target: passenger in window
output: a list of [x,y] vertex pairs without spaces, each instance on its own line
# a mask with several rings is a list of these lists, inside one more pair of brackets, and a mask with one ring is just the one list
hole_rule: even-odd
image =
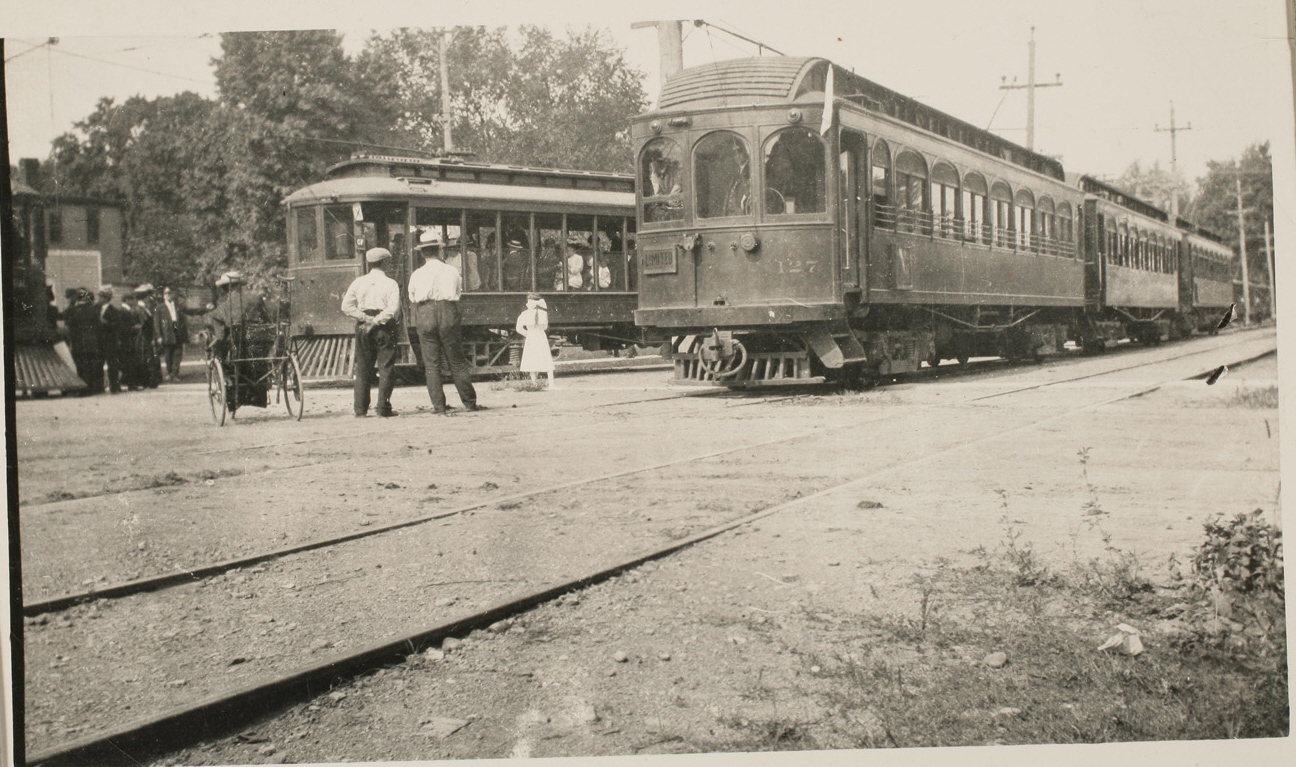
[[[570,233],[567,240],[566,277],[566,290],[581,290],[588,284],[585,278],[585,255],[581,252],[586,246],[586,242],[580,234]],[[562,279],[555,280],[555,290],[564,290]]]
[[447,255],[444,262],[453,266],[460,271],[463,281],[463,289],[467,291],[475,291],[480,289],[482,283],[478,268],[478,261],[476,251],[469,250],[466,257],[461,251],[458,238],[451,238],[447,243],[446,247]]
[[521,235],[516,232],[506,241],[503,256],[504,290],[526,290],[530,288],[529,271],[529,249],[527,245],[525,235]]

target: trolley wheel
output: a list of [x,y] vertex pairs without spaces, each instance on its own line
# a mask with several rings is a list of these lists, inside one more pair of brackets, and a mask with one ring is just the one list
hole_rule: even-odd
[[207,374],[208,396],[212,417],[217,426],[224,426],[226,414],[226,384],[222,365],[219,359],[212,358],[208,361]]
[[956,359],[960,367],[966,367],[969,362],[969,354],[960,352]]
[[299,364],[295,355],[290,353],[288,357],[283,363],[283,368],[279,377],[279,395],[283,400],[290,416],[297,420],[302,418],[304,411],[304,400],[302,379]]

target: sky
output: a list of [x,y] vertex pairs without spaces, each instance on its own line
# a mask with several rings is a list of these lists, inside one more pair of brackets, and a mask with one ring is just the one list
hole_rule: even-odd
[[[1081,2],[986,0],[975,3],[938,0],[830,2],[817,0],[692,3],[490,3],[488,11],[466,3],[415,3],[378,0],[364,4],[288,1],[249,15],[247,5],[195,9],[176,19],[175,4],[146,0],[131,3],[47,0],[34,9],[16,0],[0,0],[0,32],[6,37],[5,68],[11,159],[46,156],[52,139],[92,112],[99,98],[168,95],[188,90],[215,97],[211,60],[219,54],[219,31],[320,26],[344,31],[348,49],[358,50],[372,30],[462,23],[596,26],[625,48],[630,64],[643,72],[650,98],[656,98],[659,80],[656,33],[651,29],[632,30],[630,23],[651,18],[699,18],[757,40],[789,55],[822,55],[876,82],[1025,145],[1026,91],[1000,89],[1004,79],[1027,82],[1029,40],[1034,26],[1037,83],[1061,81],[1063,86],[1036,89],[1036,150],[1061,158],[1067,170],[1114,178],[1134,162],[1171,167],[1171,102],[1176,126],[1191,128],[1176,133],[1178,168],[1189,182],[1205,174],[1207,160],[1229,160],[1257,141],[1293,143],[1292,73],[1282,0],[1088,0]],[[685,66],[757,53],[755,47],[707,26],[685,25]]]

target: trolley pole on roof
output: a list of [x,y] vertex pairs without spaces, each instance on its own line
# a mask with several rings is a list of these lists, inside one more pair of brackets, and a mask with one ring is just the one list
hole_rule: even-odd
[[[1164,130],[1158,126],[1153,127],[1155,132],[1170,132],[1171,146],[1171,163],[1172,183],[1177,184],[1178,180],[1177,165],[1177,153],[1176,142],[1177,132],[1191,130],[1191,123],[1185,126],[1176,125],[1174,108],[1172,100],[1170,106],[1170,127]],[[1173,221],[1178,219],[1178,198],[1177,189],[1172,185],[1170,205],[1170,211]]]
[[[1028,66],[1028,79],[1025,85],[1014,84],[1001,84],[1000,89],[1006,90],[1027,89],[1027,132],[1026,149],[1034,151],[1034,126],[1035,96],[1034,92],[1036,88],[1053,87],[1061,86],[1060,73],[1057,73],[1055,82],[1049,83],[1035,83],[1035,50],[1034,29],[1032,25],[1028,49],[1029,53]],[[1006,76],[1002,79],[1006,81]]]

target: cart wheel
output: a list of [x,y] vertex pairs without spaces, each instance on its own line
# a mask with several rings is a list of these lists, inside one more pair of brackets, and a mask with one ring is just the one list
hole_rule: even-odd
[[226,388],[222,365],[219,359],[214,358],[208,361],[207,374],[208,394],[212,417],[217,426],[223,426],[226,414],[226,400],[225,396]]
[[304,411],[304,401],[303,388],[299,364],[295,355],[290,353],[288,357],[283,363],[283,368],[279,377],[280,396],[283,400],[290,416],[297,420],[302,418]]

